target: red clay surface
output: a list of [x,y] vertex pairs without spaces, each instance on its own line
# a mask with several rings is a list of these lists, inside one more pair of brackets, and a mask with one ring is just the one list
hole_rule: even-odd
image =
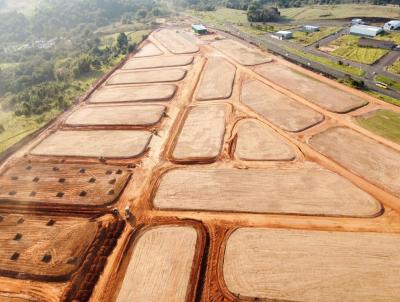
[[242,87],[241,98],[241,102],[262,116],[266,119],[284,130],[292,132],[299,132],[309,128],[319,123],[324,120],[324,116],[308,107],[290,98],[285,95],[258,81],[253,81],[249,82],[245,82]]
[[111,76],[107,82],[108,85],[137,84],[141,84],[163,82],[174,82],[182,80],[186,74],[186,70],[182,69],[164,69],[162,70],[151,70],[141,71],[131,72],[133,71],[118,72]]
[[177,31],[167,29],[163,29],[154,33],[155,40],[157,40],[165,47],[171,52],[175,54],[184,54],[195,53],[199,51],[199,47],[195,44],[188,40],[184,38],[184,36]]
[[122,86],[118,87],[112,86],[105,86],[99,89],[89,98],[89,102],[94,103],[108,103],[131,102],[139,102],[162,101],[166,101],[172,98],[176,91],[176,85],[166,84],[164,85],[158,85],[136,86]]
[[135,58],[127,61],[121,69],[126,70],[157,68],[183,66],[188,65],[192,63],[194,58],[193,56],[166,56],[168,57],[162,56],[164,57],[144,58],[137,59]]

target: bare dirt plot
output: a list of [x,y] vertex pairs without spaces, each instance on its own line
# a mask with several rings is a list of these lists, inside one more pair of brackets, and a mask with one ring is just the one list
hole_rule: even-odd
[[346,113],[369,104],[368,101],[344,91],[319,81],[281,64],[268,64],[256,67],[255,71],[265,78],[286,89],[327,110],[337,113]]
[[371,196],[360,190],[345,179],[327,170],[320,168],[315,165],[308,165],[302,168],[289,168],[249,169],[245,170],[231,169],[219,169],[213,168],[208,170],[196,168],[171,170],[163,175],[153,201],[154,207],[162,209],[189,210],[224,211],[260,213],[301,214],[310,215],[339,216],[373,217],[381,213],[381,205]]
[[288,161],[293,160],[296,156],[294,149],[281,137],[270,128],[262,125],[254,120],[242,120],[237,126],[238,128],[236,145],[235,150],[235,156],[242,160],[260,161],[275,160]]
[[22,278],[25,277],[54,280],[64,279],[76,270],[82,262],[90,246],[96,237],[98,226],[96,221],[90,222],[89,220],[80,218],[68,218],[25,216],[27,215],[0,214],[2,218],[0,222],[0,275],[11,276]]
[[166,110],[166,107],[161,105],[123,105],[119,106],[86,106],[76,111],[66,119],[65,124],[71,126],[149,126],[157,124],[161,119]]
[[400,197],[400,183],[399,179],[400,173],[400,152],[397,151],[348,128],[342,127],[333,127],[313,136],[309,141],[310,145],[319,152],[337,162],[354,173],[383,188]]
[[261,64],[268,63],[273,60],[262,54],[258,51],[254,49],[248,47],[243,44],[233,40],[225,39],[221,40],[211,43],[214,47],[223,52],[234,59],[238,62],[243,65],[249,66]]
[[111,76],[107,82],[108,85],[133,84],[157,83],[158,82],[173,82],[182,80],[186,74],[186,70],[182,69],[166,69],[162,70],[153,70],[143,71],[127,72],[129,71],[122,72],[118,72]]
[[0,175],[0,202],[11,202],[16,205],[25,204],[38,204],[72,206],[97,206],[110,204],[116,200],[124,188],[130,176],[129,172],[118,167],[106,165],[90,165],[31,163],[21,161],[8,169]]
[[164,54],[159,48],[152,43],[148,43],[142,47],[142,48],[133,56],[137,58],[144,57],[158,56]]
[[161,57],[147,58],[134,59],[128,60],[125,64],[121,69],[126,70],[133,69],[142,69],[155,68],[170,67],[183,66],[188,65],[192,63],[194,58],[193,56],[165,56]]
[[146,150],[150,141],[152,136],[150,132],[144,131],[114,130],[97,130],[95,131],[58,131],[51,135],[45,139],[30,152],[34,155],[55,156],[101,157],[108,158],[132,158],[142,155]]
[[400,286],[398,281],[400,277],[400,257],[398,251],[400,244],[400,234],[333,232],[255,228],[240,228],[231,234],[227,241],[224,260],[223,273],[226,285],[231,292],[243,297],[266,298],[273,300],[296,301],[319,301],[323,302],[334,301],[398,301],[400,294]]
[[108,103],[131,102],[138,102],[161,101],[166,101],[172,98],[177,90],[175,85],[166,84],[166,85],[130,86],[119,87],[111,86],[106,86],[99,89],[89,98],[89,103]]
[[236,71],[236,67],[223,58],[217,57],[209,57],[203,76],[201,80],[199,89],[197,95],[197,100],[225,99],[230,97],[232,93],[233,85]]
[[190,277],[193,267],[197,237],[197,233],[194,228],[186,226],[170,226],[166,225],[152,228],[145,231],[135,240],[135,244],[130,262],[127,269],[117,301],[144,301],[148,302],[173,301],[187,301],[188,289],[190,285]]
[[174,160],[181,161],[212,161],[217,159],[221,152],[225,131],[225,121],[228,109],[228,106],[223,104],[212,104],[214,105],[192,107],[189,111],[184,122],[183,128],[181,129],[172,154]]
[[256,81],[251,81],[243,84],[241,95],[241,101],[250,108],[262,116],[267,120],[284,130],[292,132],[299,132],[309,128],[319,123],[324,120],[324,116],[308,107],[296,101],[260,82]]
[[199,51],[199,47],[197,45],[186,39],[178,32],[173,30],[163,29],[154,33],[154,38],[157,40],[165,47],[171,52],[175,54],[181,54],[194,53]]

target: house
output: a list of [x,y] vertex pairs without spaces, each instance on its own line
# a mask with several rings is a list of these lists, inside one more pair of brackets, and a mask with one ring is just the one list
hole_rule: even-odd
[[291,31],[285,31],[284,30],[276,32],[271,35],[273,37],[281,40],[285,39],[289,39],[292,38],[293,35]]
[[193,23],[192,28],[195,33],[202,35],[200,34],[207,34],[208,32],[207,28],[203,25],[201,24],[194,24]]
[[361,37],[358,42],[358,46],[363,47],[367,47],[378,48],[387,49],[391,50],[391,49],[395,48],[396,44],[394,42],[390,41],[382,40],[378,40],[365,37]]
[[354,18],[356,19],[352,19],[351,24],[354,25],[362,25],[366,23],[361,19],[359,18]]
[[400,21],[398,20],[392,20],[384,24],[384,30],[388,31],[395,30],[399,30],[400,28]]
[[303,28],[303,31],[308,32],[316,32],[320,30],[318,26],[309,25],[305,25]]
[[364,25],[352,25],[350,29],[350,34],[355,35],[371,37],[374,37],[378,35],[383,32],[383,28],[379,27]]

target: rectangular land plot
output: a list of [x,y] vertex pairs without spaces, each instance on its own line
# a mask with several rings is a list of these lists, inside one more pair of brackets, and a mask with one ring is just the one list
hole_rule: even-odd
[[395,150],[369,138],[351,129],[343,127],[332,127],[314,136],[309,140],[309,144],[320,153],[328,157],[348,169],[352,172],[381,187],[395,195],[400,197],[400,152]]
[[236,71],[236,67],[223,58],[215,57],[209,57],[208,61],[200,83],[200,85],[196,99],[201,100],[224,99],[231,97],[233,86]]
[[186,74],[186,70],[182,69],[164,69],[162,70],[157,70],[135,71],[131,72],[127,71],[114,73],[108,80],[107,83],[109,85],[134,84],[139,84],[163,82],[173,82],[182,80]]
[[89,103],[112,103],[135,102],[165,101],[166,101],[172,98],[176,91],[176,85],[165,84],[167,85],[159,85],[137,86],[123,86],[119,87],[113,86],[105,86],[97,90],[93,93],[89,99]]
[[161,105],[122,105],[118,106],[87,106],[77,110],[68,117],[65,124],[69,126],[151,126],[157,124],[162,118],[166,110],[166,107]]
[[258,51],[252,48],[248,47],[241,43],[233,40],[226,39],[218,41],[212,43],[213,46],[224,53],[231,57],[242,65],[249,66],[255,65],[272,62],[272,59],[262,54]]
[[154,38],[157,40],[166,48],[171,52],[175,54],[183,54],[194,53],[199,51],[199,47],[197,45],[186,39],[178,32],[174,30],[166,29],[161,30],[154,33]]
[[198,238],[197,232],[193,227],[183,226],[166,225],[149,228],[143,231],[135,241],[132,256],[127,269],[117,300],[118,302],[133,301],[160,302],[164,301],[167,302],[171,301],[180,302],[189,301],[188,292],[191,285],[190,277],[192,272],[195,259],[196,245]]
[[152,43],[149,42],[143,46],[144,47],[140,48],[134,56],[135,57],[137,58],[146,57],[158,56],[164,54],[157,46]]
[[91,165],[35,163],[29,163],[22,161],[11,167],[0,175],[0,202],[10,202],[16,205],[25,204],[36,205],[59,206],[104,206],[113,203],[120,195],[130,177],[130,172],[115,166],[97,164]]
[[0,275],[14,277],[53,281],[68,279],[70,275],[76,271],[83,262],[89,249],[98,235],[102,225],[95,220],[91,221],[83,218],[36,216],[9,214],[0,213]]
[[183,169],[173,169],[163,175],[153,201],[155,207],[161,209],[208,211],[292,214],[336,216],[373,217],[381,213],[382,207],[373,197],[360,190],[345,179],[336,174],[315,165],[307,165],[302,168],[289,168],[249,169],[245,170],[233,169],[220,169],[216,168],[208,169],[191,168]]
[[324,120],[324,116],[316,111],[290,98],[285,95],[258,81],[251,81],[243,84],[241,94],[241,102],[283,130],[293,132],[299,132],[307,129],[319,123]]
[[398,250],[400,243],[400,234],[336,232],[255,228],[239,228],[230,235],[227,240],[223,264],[223,274],[226,286],[230,292],[240,296],[278,301],[318,301],[323,302],[346,301],[386,302],[391,301],[398,301],[400,294],[400,285],[398,281],[400,277],[400,256]]
[[297,71],[281,64],[266,64],[255,68],[256,72],[265,78],[278,85],[329,111],[337,113],[346,113],[367,105],[368,101],[332,86],[319,81]]
[[162,57],[132,59],[128,60],[122,68],[124,70],[144,69],[153,68],[171,67],[182,66],[188,65],[192,63],[194,58],[193,56],[164,56]]
[[116,130],[74,131],[65,131],[59,130],[45,139],[31,151],[31,155],[54,156],[89,157],[120,158],[132,158],[140,156],[146,151],[152,136],[151,132],[145,131]]
[[279,161],[288,161],[292,160],[296,157],[296,153],[293,148],[284,138],[280,136],[272,129],[254,120],[246,119],[238,123],[237,139],[235,149],[235,157],[236,157],[242,160],[259,161],[266,161],[270,160]]
[[173,159],[177,161],[215,161],[221,153],[225,131],[225,121],[228,110],[228,106],[224,104],[215,104],[207,106],[199,106],[190,108],[176,142],[172,155]]

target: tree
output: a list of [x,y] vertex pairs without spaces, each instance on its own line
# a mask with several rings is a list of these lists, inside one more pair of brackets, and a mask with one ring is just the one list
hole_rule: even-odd
[[125,51],[127,49],[128,43],[128,38],[125,33],[120,33],[117,38],[117,46],[120,51]]

